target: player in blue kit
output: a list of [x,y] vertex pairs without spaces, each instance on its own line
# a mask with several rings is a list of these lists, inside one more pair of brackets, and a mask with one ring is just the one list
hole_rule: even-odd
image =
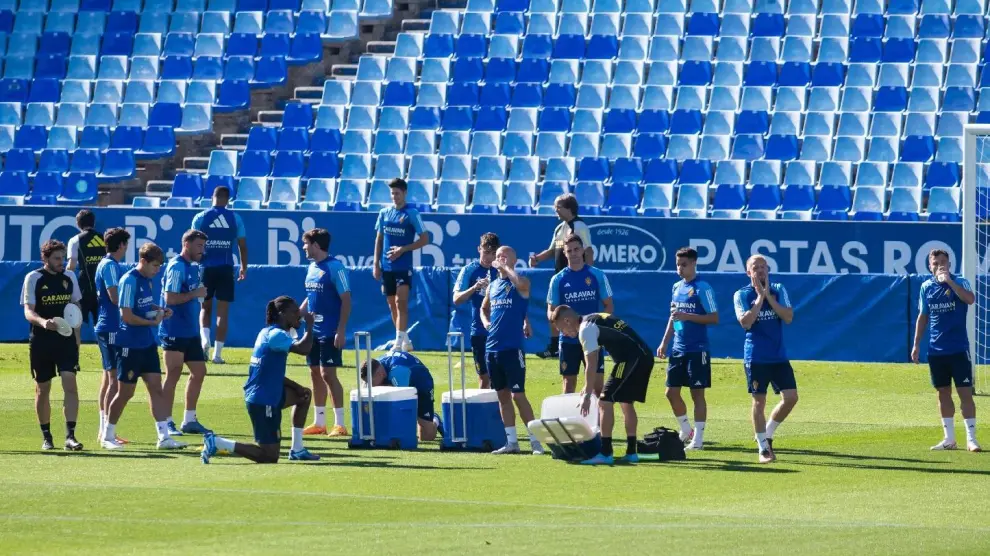
[[233,252],[235,244],[239,252],[239,261],[240,269],[236,279],[242,282],[246,277],[248,266],[248,254],[246,238],[246,230],[240,216],[227,208],[230,196],[230,189],[224,185],[213,190],[212,207],[197,214],[192,220],[192,228],[208,234],[205,251],[201,264],[203,268],[202,281],[207,290],[200,312],[200,334],[204,354],[208,354],[213,310],[213,299],[217,301],[217,312],[216,335],[212,363],[223,364],[222,351],[227,336],[228,326],[229,304],[234,301],[235,281]]
[[[169,261],[163,277],[162,304],[172,311],[172,317],[162,322],[159,331],[166,371],[163,392],[166,407],[169,414],[167,422],[171,436],[205,433],[208,429],[198,422],[196,408],[207,371],[205,353],[200,342],[200,302],[207,294],[207,289],[201,282],[201,267],[198,263],[202,258],[207,240],[207,235],[198,230],[193,229],[183,233],[181,253]],[[185,392],[184,417],[180,429],[175,423],[171,415],[176,390],[184,364],[190,370]]]
[[[666,395],[680,427],[680,437],[688,450],[702,449],[707,416],[706,389],[711,387],[711,369],[707,326],[719,324],[719,317],[713,291],[708,283],[698,278],[696,269],[698,254],[696,250],[685,246],[676,252],[677,273],[682,278],[672,287],[671,313],[665,333],[656,355],[662,359],[668,356],[667,348],[672,337],[673,345],[669,353],[670,358],[667,371]],[[681,395],[681,387],[689,387],[693,401],[695,423],[693,431],[687,415],[687,407]]]
[[[206,465],[220,450],[246,458],[257,463],[278,463],[282,441],[280,432],[282,409],[292,407],[291,446],[289,456],[290,461],[315,461],[320,459],[318,455],[312,454],[303,446],[303,431],[312,395],[311,391],[286,377],[286,365],[289,352],[307,356],[314,342],[314,314],[303,313],[292,298],[281,296],[269,302],[266,307],[266,327],[258,334],[251,359],[248,378],[244,386],[246,408],[252,423],[256,445],[241,443],[217,436],[210,431],[205,434],[201,459]],[[304,318],[307,330],[299,340],[293,342],[288,330],[300,328]]]
[[[506,445],[492,453],[497,454],[509,454],[520,453],[515,422],[514,402],[525,425],[534,419],[534,413],[525,393],[526,368],[523,347],[524,339],[530,336],[528,321],[526,317],[531,289],[530,281],[515,271],[516,253],[511,247],[503,246],[497,250],[495,260],[492,265],[500,275],[490,283],[481,307],[481,319],[488,332],[486,346],[486,364],[492,387],[497,392],[500,410],[508,441]],[[544,454],[542,445],[530,434],[531,447],[534,455]]]
[[118,294],[121,319],[119,330],[115,339],[120,349],[118,372],[118,391],[111,404],[102,447],[109,450],[123,449],[123,445],[116,441],[116,426],[128,401],[133,397],[138,378],[142,378],[148,390],[152,414],[156,422],[159,449],[176,449],[186,446],[170,437],[166,420],[168,409],[165,405],[161,379],[161,370],[155,331],[164,319],[171,317],[171,310],[162,308],[155,304],[152,279],[158,272],[164,260],[164,254],[158,246],[149,242],[141,246],[138,265],[124,274],[118,285]]
[[[402,352],[389,354],[379,359],[372,359],[372,386],[380,386],[388,384],[395,387],[412,387],[416,389],[418,403],[417,408],[417,417],[419,432],[419,438],[424,441],[431,441],[436,439],[438,431],[443,431],[439,416],[434,412],[434,380],[428,368],[417,358],[411,354]],[[367,381],[368,371],[368,362],[363,362],[361,370],[362,381]]]
[[[792,323],[794,314],[786,290],[782,284],[769,282],[769,266],[763,256],[753,255],[748,260],[746,266],[751,283],[737,291],[734,296],[734,303],[737,320],[746,331],[743,357],[748,389],[753,398],[752,417],[758,447],[760,463],[770,463],[776,459],[773,449],[774,432],[790,413],[798,400],[796,381],[792,367],[787,357],[783,336],[783,325]],[[775,392],[781,395],[781,400],[772,412],[768,424],[765,415],[767,386],[772,386]]]
[[976,409],[973,394],[974,379],[966,319],[969,305],[975,304],[975,296],[967,279],[951,274],[948,253],[940,249],[934,249],[929,253],[928,262],[933,276],[922,284],[919,297],[919,309],[911,358],[916,364],[919,360],[920,344],[927,327],[929,334],[929,353],[928,358],[931,382],[937,392],[944,433],[944,439],[930,449],[935,450],[953,450],[957,448],[954,424],[955,407],[952,397],[953,382],[960,400],[960,408],[966,428],[967,448],[970,452],[980,452],[981,448],[976,438]]
[[[315,422],[303,430],[306,435],[326,434],[332,437],[346,437],[348,433],[344,425],[344,397],[343,388],[337,375],[337,368],[342,366],[342,350],[346,342],[346,328],[351,310],[351,296],[347,271],[341,262],[329,255],[331,236],[327,230],[318,228],[303,233],[303,249],[310,262],[305,283],[307,295],[301,306],[301,310],[314,314],[315,337],[313,345],[307,356],[307,363],[310,367],[315,405]],[[328,434],[326,416],[326,404],[328,392],[334,405],[334,418],[335,424]]]
[[481,306],[490,283],[497,278],[498,273],[492,266],[497,251],[500,246],[500,240],[496,234],[489,232],[482,235],[478,249],[479,259],[470,263],[461,269],[454,288],[453,299],[454,304],[459,305],[470,300],[472,318],[470,332],[470,343],[480,388],[485,389],[491,388],[485,357],[488,332],[481,319]]
[[[603,311],[610,314],[614,312],[614,307],[611,288],[607,278],[602,271],[592,266],[585,264],[586,252],[583,241],[579,235],[573,233],[566,237],[564,248],[568,266],[552,277],[548,291],[547,304],[547,318],[552,321],[551,317],[555,308],[561,305],[567,305],[582,316]],[[563,378],[563,394],[574,393],[580,366],[586,361],[579,339],[559,333],[559,355],[560,373]],[[595,394],[600,396],[604,374],[604,357],[599,353],[596,379]]]
[[[98,398],[100,421],[98,432],[98,443],[102,445],[104,432],[107,422],[110,405],[117,392],[118,384],[116,376],[119,360],[120,349],[114,342],[119,328],[120,316],[118,305],[118,284],[123,273],[120,261],[124,259],[131,235],[124,228],[112,228],[105,231],[103,238],[107,253],[98,265],[95,274],[95,285],[98,309],[97,320],[94,329],[102,359],[104,372],[102,376]],[[126,440],[117,436],[115,440],[119,443],[126,444]]]
[[413,257],[411,253],[429,244],[429,234],[425,229],[420,213],[406,203],[407,184],[404,180],[396,178],[389,185],[393,206],[384,208],[379,213],[375,226],[376,236],[373,273],[375,280],[382,281],[382,290],[386,296],[396,334],[392,349],[396,351],[412,351],[413,347],[407,332],[408,322],[408,303],[412,281]]

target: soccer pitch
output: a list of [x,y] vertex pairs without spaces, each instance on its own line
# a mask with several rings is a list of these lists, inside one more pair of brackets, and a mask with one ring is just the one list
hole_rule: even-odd
[[[776,436],[777,463],[759,466],[749,421],[749,400],[738,361],[714,360],[705,451],[688,453],[688,461],[591,468],[569,465],[543,457],[438,452],[436,443],[425,443],[418,452],[349,451],[344,440],[307,437],[307,447],[324,458],[315,464],[283,461],[266,467],[235,457],[217,457],[209,467],[199,463],[199,437],[183,437],[192,446],[178,453],[154,450],[155,431],[142,386],[124,414],[117,431],[132,442],[123,453],[109,453],[95,447],[99,356],[94,346],[84,346],[79,380],[81,405],[77,436],[86,446],[84,453],[41,452],[25,345],[3,345],[0,356],[0,553],[270,553],[276,551],[316,551],[344,554],[510,554],[649,553],[802,554],[987,554],[990,550],[990,454],[927,451],[941,436],[934,394],[929,385],[926,366],[795,362],[801,400]],[[242,395],[249,351],[227,350],[227,366],[211,366],[198,411],[201,420],[220,434],[251,442]],[[647,403],[639,408],[641,430],[675,423],[663,394],[663,364],[657,364]],[[545,396],[560,393],[556,364],[529,357],[527,390],[536,409]],[[438,397],[446,388],[446,354],[417,354],[433,369]],[[64,430],[59,384],[54,385],[52,431],[58,447]],[[309,374],[302,357],[290,356],[289,377],[308,385]],[[353,367],[340,371],[347,391],[353,386]],[[988,414],[988,397],[978,397],[978,411]],[[964,438],[961,417],[957,417],[958,437]],[[617,454],[624,454],[624,442],[616,441]]]

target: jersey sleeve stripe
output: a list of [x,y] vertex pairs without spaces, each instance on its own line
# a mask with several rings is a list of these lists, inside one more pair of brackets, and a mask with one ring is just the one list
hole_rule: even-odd
[[350,291],[347,274],[345,269],[339,268],[337,272],[340,290],[342,290],[337,293],[344,293]]
[[717,307],[713,293],[712,289],[708,288],[705,292],[705,296],[707,297],[709,305],[709,313],[713,313],[717,312]]

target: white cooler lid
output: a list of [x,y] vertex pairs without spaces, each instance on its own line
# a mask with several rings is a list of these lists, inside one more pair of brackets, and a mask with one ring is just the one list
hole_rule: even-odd
[[[417,398],[416,389],[412,387],[402,387],[378,386],[372,388],[372,397],[374,402],[378,402],[401,401],[415,399]],[[351,401],[358,401],[358,390],[351,390],[350,397]],[[361,389],[362,400],[367,398],[367,387]]]
[[[498,403],[497,393],[493,390],[489,389],[465,389],[463,398],[470,404],[475,403]],[[452,397],[455,402],[461,402],[462,398],[462,390],[458,389],[451,392],[443,392],[441,400],[442,403],[449,403]]]

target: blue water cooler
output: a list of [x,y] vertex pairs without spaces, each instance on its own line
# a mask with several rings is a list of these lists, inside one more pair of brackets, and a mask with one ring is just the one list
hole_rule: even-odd
[[[500,415],[497,395],[495,391],[486,389],[465,389],[462,394],[462,389],[443,393],[441,401],[444,432],[440,450],[492,451],[503,447],[507,442],[505,431]],[[466,434],[463,411],[466,407]]]
[[[357,389],[350,392],[352,437],[349,444],[351,448],[415,450],[418,446],[417,429],[417,396],[415,388],[378,386],[372,388],[370,404],[367,388],[361,390],[362,399],[359,407]],[[373,407],[374,425],[372,432],[371,413]],[[364,430],[358,430],[359,417]]]

